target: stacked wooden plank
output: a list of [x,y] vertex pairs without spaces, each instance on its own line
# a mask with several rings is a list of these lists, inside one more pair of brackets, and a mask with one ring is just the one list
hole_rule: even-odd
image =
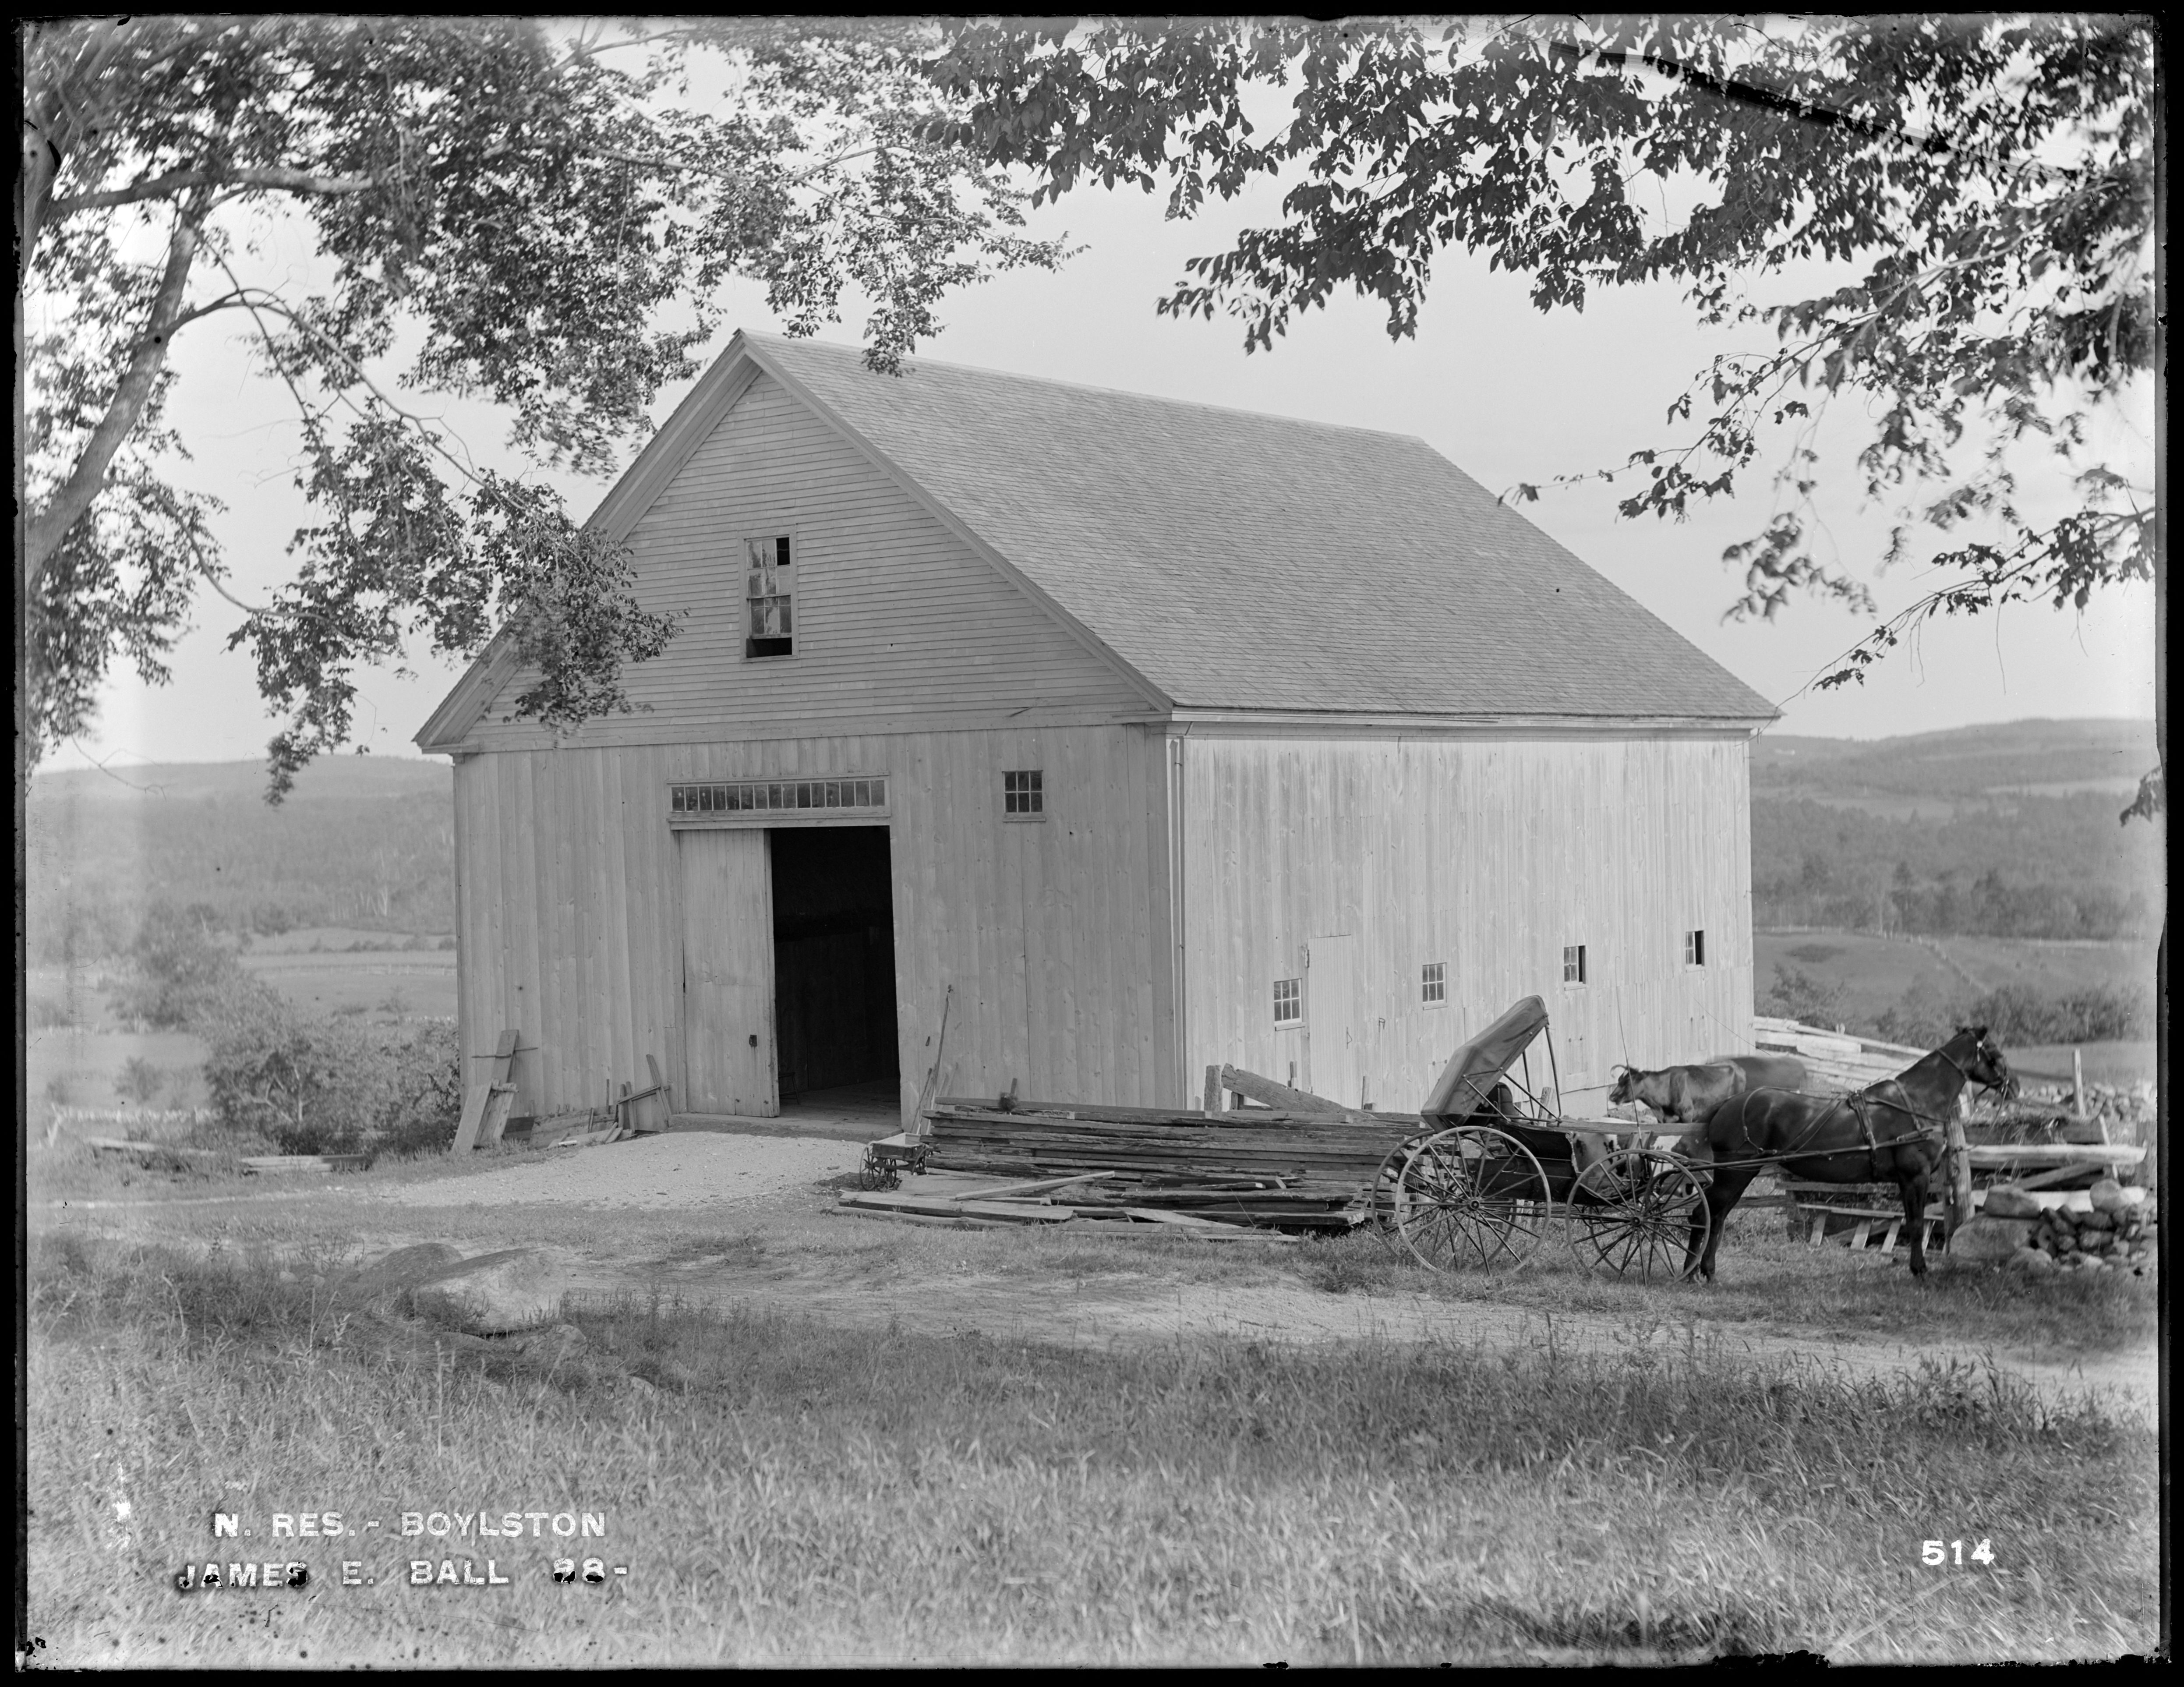
[[1795,1021],[1755,1016],[1753,1039],[1759,1052],[1794,1055],[1806,1065],[1809,1089],[1814,1093],[1850,1094],[1903,1073],[1930,1051],[1808,1026]]
[[1349,1228],[1363,1215],[1363,1198],[1386,1155],[1422,1128],[1416,1116],[1392,1114],[1332,1116],[1251,1109],[1212,1114],[1094,1105],[1026,1102],[1005,1110],[985,1100],[942,1099],[926,1112],[935,1169],[1029,1179],[1112,1172],[1076,1204],[1182,1212],[1218,1222],[1334,1229]]

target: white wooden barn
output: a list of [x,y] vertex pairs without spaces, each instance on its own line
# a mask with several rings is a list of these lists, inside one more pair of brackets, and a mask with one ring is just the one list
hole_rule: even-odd
[[472,1055],[519,1029],[518,1112],[582,1107],[659,1056],[682,1113],[772,1116],[786,1096],[884,1083],[911,1111],[954,985],[939,1091],[1183,1107],[1195,1103],[1207,1065],[1225,1061],[1353,1104],[1413,1109],[1457,1042],[1526,993],[1548,1000],[1566,1105],[1585,1105],[1622,1059],[1652,1065],[1752,1046],[1747,744],[1770,704],[1418,440],[914,360],[889,378],[843,346],[739,335],[604,501],[593,524],[632,547],[643,602],[688,615],[668,653],[629,676],[644,712],[596,721],[560,743],[511,714],[524,678],[498,641],[446,698],[416,742],[454,759],[462,1037]]

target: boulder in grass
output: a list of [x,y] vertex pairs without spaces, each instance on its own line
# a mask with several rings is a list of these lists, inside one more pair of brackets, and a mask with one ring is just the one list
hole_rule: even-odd
[[2013,1267],[2028,1274],[2039,1274],[2053,1272],[2057,1268],[2055,1261],[2051,1255],[2037,1248],[2021,1248],[2013,1254],[2009,1261]]
[[462,1259],[460,1250],[447,1243],[434,1241],[399,1248],[347,1277],[339,1285],[343,1292],[376,1300],[398,1293],[446,1272]]
[[1986,1194],[1981,1211],[1984,1216],[1999,1218],[2038,1218],[2043,1211],[2041,1204],[2029,1193],[2010,1187],[1998,1187],[1989,1189]]
[[411,1290],[411,1304],[420,1315],[478,1336],[508,1333],[557,1322],[571,1285],[566,1274],[538,1250],[517,1247],[467,1261]]
[[2033,1227],[2030,1221],[1981,1216],[1961,1224],[1950,1236],[1947,1252],[1954,1258],[1992,1261],[2006,1261],[2022,1246],[2028,1244]]
[[2112,1178],[2103,1178],[2093,1183],[2088,1194],[2095,1211],[2113,1215],[2123,1211],[2131,1205],[2126,1197],[2120,1185]]

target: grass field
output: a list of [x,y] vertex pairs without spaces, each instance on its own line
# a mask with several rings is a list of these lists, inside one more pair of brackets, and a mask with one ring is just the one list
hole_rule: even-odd
[[[1368,1342],[1306,1350],[1229,1339],[1077,1351],[914,1326],[856,1333],[760,1310],[708,1315],[637,1302],[526,1341],[468,1339],[379,1311],[298,1273],[77,1239],[41,1242],[31,1272],[31,1628],[51,1664],[601,1665],[660,1663],[1658,1662],[1810,1650],[1841,1661],[2059,1659],[2148,1652],[2157,1640],[2153,1433],[2085,1402],[2048,1403],[2001,1371],[1945,1365],[1875,1379],[1741,1356],[1712,1339],[1609,1354]],[[554,1542],[393,1539],[401,1512],[497,1513],[603,1514],[605,1586],[554,1584]],[[181,1564],[241,1556],[209,1534],[214,1509],[239,1514],[258,1553],[312,1564],[303,1590],[174,1592]],[[273,1512],[339,1512],[354,1543],[271,1543]],[[487,1565],[506,1586],[409,1586],[408,1562]],[[1922,1565],[1922,1541],[1991,1542],[1992,1564]],[[949,1249],[1024,1239],[948,1233]],[[340,1585],[343,1558],[371,1582]]]

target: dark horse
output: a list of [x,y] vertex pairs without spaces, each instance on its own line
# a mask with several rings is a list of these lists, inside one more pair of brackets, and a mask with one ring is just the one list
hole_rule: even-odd
[[2012,1095],[2018,1087],[2000,1049],[1981,1027],[1958,1029],[1951,1039],[1898,1076],[1844,1098],[1817,1097],[1763,1087],[1732,1098],[1713,1111],[1706,1132],[1715,1164],[1706,1197],[1712,1223],[1701,1256],[1699,1227],[1694,1224],[1684,1272],[1687,1277],[1696,1268],[1711,1281],[1724,1220],[1757,1172],[1771,1166],[1811,1181],[1841,1183],[1894,1182],[1901,1194],[1910,1239],[1910,1268],[1915,1277],[1925,1274],[1923,1220],[1932,1178],[1944,1155],[1946,1124],[1967,1081]]

